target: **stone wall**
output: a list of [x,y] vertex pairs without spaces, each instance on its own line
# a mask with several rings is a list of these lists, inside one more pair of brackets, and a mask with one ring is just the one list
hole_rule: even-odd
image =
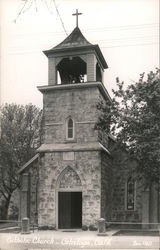
[[142,192],[143,188],[142,184],[137,181],[136,182],[135,206],[135,210],[127,210],[126,203],[126,185],[127,181],[130,176],[134,176],[134,171],[136,167],[136,161],[130,159],[127,153],[119,150],[113,153],[113,177],[112,184],[113,188],[112,209],[112,221],[133,222],[141,222],[142,218]]
[[100,164],[100,153],[95,151],[82,152],[81,151],[77,152],[74,152],[74,160],[63,160],[63,152],[49,153],[45,153],[44,157],[41,157],[40,171],[39,176],[39,206],[38,211],[39,215],[39,219],[38,221],[39,225],[50,225],[55,226],[57,222],[58,214],[57,209],[57,205],[58,180],[63,170],[69,166],[77,173],[80,178],[82,185],[82,224],[88,225],[95,224],[100,217],[100,200],[101,196],[100,185],[101,187],[100,178],[100,170],[99,172]]
[[92,88],[85,89],[81,88],[75,89],[77,88],[66,90],[55,90],[48,93],[44,95],[44,103],[45,125],[45,130],[44,143],[66,143],[66,121],[69,116],[71,116],[75,123],[75,138],[74,138],[77,143],[92,141],[97,141],[97,131],[94,130],[94,126],[97,116],[96,104],[99,97],[99,91],[97,87]]

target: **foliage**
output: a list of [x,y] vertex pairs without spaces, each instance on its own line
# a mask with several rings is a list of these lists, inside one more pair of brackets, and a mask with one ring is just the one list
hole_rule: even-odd
[[101,132],[105,132],[107,134],[110,132],[111,128],[112,121],[111,123],[112,117],[112,108],[114,108],[113,104],[108,100],[105,101],[105,104],[103,100],[99,100],[98,104],[97,105],[97,109],[99,112],[99,117],[97,122],[95,126],[95,129],[101,131]]
[[18,212],[18,207],[13,204],[12,203],[9,209],[8,219],[11,220],[18,220],[18,214],[19,210]]
[[92,231],[97,231],[97,226],[93,224],[90,224],[89,226],[89,230]]
[[35,153],[35,149],[40,145],[41,122],[42,112],[36,107],[30,104],[25,106],[21,105],[13,104],[6,104],[0,108],[1,114],[0,113],[1,122],[1,126],[0,149],[0,198],[5,201],[5,208],[7,212],[11,196],[14,190],[20,185],[18,171],[22,165],[26,163]]
[[145,178],[148,183],[154,181],[158,182],[160,178],[160,74],[160,70],[156,68],[156,72],[151,72],[146,76],[144,73],[140,75],[139,81],[135,83],[130,85],[124,90],[124,83],[119,81],[117,77],[117,82],[118,90],[113,90],[114,96],[112,104],[105,103],[100,102],[97,107],[101,112],[100,118],[97,123],[99,129],[106,129],[105,126],[107,126],[110,130],[110,132],[116,136],[118,145],[120,145],[126,148],[130,154],[132,156],[137,159],[138,165],[137,172],[140,176]]
[[83,231],[87,231],[88,230],[88,226],[86,225],[82,225],[82,229]]

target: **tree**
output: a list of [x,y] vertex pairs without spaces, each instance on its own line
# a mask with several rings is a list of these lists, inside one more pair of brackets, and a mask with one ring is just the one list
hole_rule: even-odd
[[129,154],[137,160],[137,172],[139,176],[145,180],[148,186],[155,182],[157,184],[160,180],[160,75],[160,70],[158,69],[154,72],[150,72],[145,79],[145,73],[141,74],[139,81],[135,83],[130,85],[124,90],[124,83],[119,81],[117,77],[117,82],[118,90],[113,90],[114,97],[112,103],[99,102],[97,107],[100,112],[100,116],[98,122],[97,120],[96,128],[100,130],[104,130],[109,131],[116,136],[117,140],[117,146],[122,145],[121,146],[126,148]]
[[54,14],[54,8],[55,10],[57,15],[61,23],[63,29],[66,35],[68,35],[66,30],[65,27],[64,23],[60,14],[57,3],[56,4],[56,0],[43,0],[39,1],[33,0],[21,0],[22,4],[22,5],[18,12],[17,16],[14,20],[15,24],[16,23],[19,17],[26,12],[29,11],[32,6],[35,8],[36,12],[38,12],[39,6],[40,3],[44,3],[42,4],[46,7],[50,14]]
[[25,106],[21,105],[13,104],[6,104],[0,108],[1,127],[0,148],[0,199],[3,200],[3,219],[7,219],[8,209],[9,205],[12,194],[20,185],[19,175],[17,173],[21,166],[27,162],[35,153],[36,148],[40,145],[41,139],[41,125],[42,113],[39,108],[36,107],[31,104]]

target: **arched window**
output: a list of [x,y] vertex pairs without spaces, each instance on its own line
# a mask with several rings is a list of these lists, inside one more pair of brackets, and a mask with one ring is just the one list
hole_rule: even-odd
[[127,210],[135,210],[135,182],[133,178],[131,177],[129,177],[127,181],[126,188],[127,186],[126,191],[126,206]]
[[67,137],[66,135],[67,139],[74,139],[74,123],[72,118],[68,118],[67,123],[67,129],[66,127]]

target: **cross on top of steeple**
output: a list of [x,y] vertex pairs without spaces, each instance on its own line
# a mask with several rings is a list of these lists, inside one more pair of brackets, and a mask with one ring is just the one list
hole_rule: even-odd
[[76,27],[78,27],[78,16],[83,14],[81,13],[80,12],[79,14],[78,9],[76,9],[76,13],[71,14],[74,16],[76,16]]

